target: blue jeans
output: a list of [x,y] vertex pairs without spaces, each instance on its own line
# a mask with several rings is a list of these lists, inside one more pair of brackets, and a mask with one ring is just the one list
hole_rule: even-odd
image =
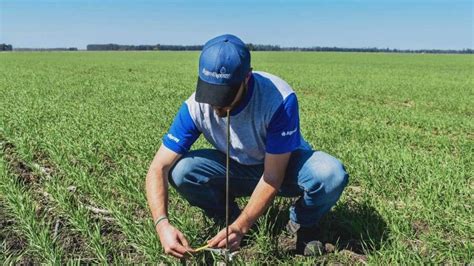
[[[284,180],[279,190],[278,196],[289,197],[301,197],[290,207],[290,220],[305,227],[317,224],[321,217],[325,214],[335,205],[348,181],[348,174],[340,161],[324,152],[308,150],[297,150],[292,153],[289,161]],[[209,149],[189,151],[176,163],[170,171],[169,180],[173,187],[192,205],[203,209],[206,215],[217,219],[225,217],[225,187],[226,155],[220,151]],[[234,199],[237,197],[250,196],[262,176],[264,168],[263,164],[257,165],[243,165],[231,159],[229,172],[230,178],[230,215],[233,220],[240,214],[240,210]]]

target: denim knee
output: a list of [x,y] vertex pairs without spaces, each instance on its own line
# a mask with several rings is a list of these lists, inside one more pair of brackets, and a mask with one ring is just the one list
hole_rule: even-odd
[[317,190],[324,189],[326,195],[334,195],[337,199],[340,194],[348,183],[349,176],[344,167],[342,163],[338,160],[330,155],[324,154],[323,156],[319,155],[316,160],[314,160],[310,166],[310,170],[312,178],[312,180],[307,188],[309,194]]
[[197,167],[198,165],[194,159],[190,157],[182,157],[181,159],[176,162],[174,166],[170,170],[168,179],[173,186],[178,189],[190,181],[193,181],[196,177],[193,173]]

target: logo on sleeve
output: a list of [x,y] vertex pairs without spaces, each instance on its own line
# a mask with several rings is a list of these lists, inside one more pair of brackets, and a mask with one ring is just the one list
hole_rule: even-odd
[[167,137],[177,143],[181,140],[179,139],[171,134],[172,133],[168,133],[167,136]]
[[281,136],[290,136],[296,132],[297,130],[297,128],[293,129],[295,130],[287,131],[285,131],[281,133]]

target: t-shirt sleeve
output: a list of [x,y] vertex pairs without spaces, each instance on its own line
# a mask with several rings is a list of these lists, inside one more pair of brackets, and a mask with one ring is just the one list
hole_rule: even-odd
[[176,116],[168,132],[164,135],[163,139],[163,145],[179,154],[183,154],[186,153],[197,139],[201,133],[196,126],[190,115],[188,107],[186,103],[183,103]]
[[296,150],[300,145],[301,141],[301,137],[299,125],[299,121],[298,104],[296,96],[293,92],[287,97],[273,115],[267,128],[266,145],[266,153],[279,154],[290,152]]

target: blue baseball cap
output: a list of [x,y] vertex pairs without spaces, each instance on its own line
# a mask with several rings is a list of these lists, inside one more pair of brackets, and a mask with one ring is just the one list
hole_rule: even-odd
[[244,80],[250,70],[250,52],[242,40],[233,35],[225,34],[214,38],[208,41],[204,46],[199,59],[199,76],[196,89],[195,101],[221,107],[229,106],[235,98],[241,84]]

